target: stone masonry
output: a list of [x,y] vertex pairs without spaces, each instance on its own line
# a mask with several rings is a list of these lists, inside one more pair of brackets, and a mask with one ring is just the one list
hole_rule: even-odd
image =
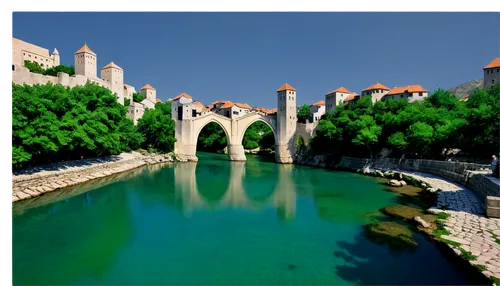
[[62,170],[40,172],[30,175],[13,175],[12,202],[38,197],[43,194],[72,186],[92,180],[120,173],[146,165],[163,162],[174,162],[173,158],[169,155],[139,156],[126,157],[116,161],[97,163],[93,163],[80,167],[72,167]]

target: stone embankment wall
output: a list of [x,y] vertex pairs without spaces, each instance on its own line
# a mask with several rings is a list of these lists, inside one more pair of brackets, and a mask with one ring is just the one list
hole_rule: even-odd
[[[413,171],[427,173],[442,177],[470,188],[480,199],[485,205],[493,207],[493,203],[488,204],[488,197],[500,197],[500,179],[491,177],[491,172],[488,165],[469,163],[415,159],[378,158],[373,160],[365,158],[342,157],[336,160],[322,155],[308,157],[299,155],[296,160],[300,164],[318,167],[354,170],[368,168],[386,170],[400,170]],[[497,213],[500,218],[500,205]]]
[[71,168],[64,170],[60,170],[30,175],[21,175],[13,177],[12,202],[37,197],[45,193],[56,191],[56,190],[72,186],[92,180],[120,173],[147,165],[164,162],[174,162],[173,158],[169,154],[165,155],[143,156],[143,157],[98,164],[92,164],[87,167]]

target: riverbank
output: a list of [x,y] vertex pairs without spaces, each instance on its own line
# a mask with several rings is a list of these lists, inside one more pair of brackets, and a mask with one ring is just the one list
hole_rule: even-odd
[[119,155],[106,157],[55,163],[21,170],[13,174],[12,183],[12,202],[38,197],[44,194],[93,180],[125,172],[142,166],[165,162],[174,162],[175,158],[170,154],[159,154],[143,155],[137,152],[123,153]]
[[[444,243],[453,250],[455,254],[479,271],[495,285],[500,285],[500,219],[486,217],[484,198],[479,198],[477,188],[475,192],[468,188],[449,179],[427,173],[390,168],[395,166],[394,162],[384,163],[382,168],[377,168],[383,165],[369,164],[368,159],[348,158],[334,164],[326,158],[299,158],[299,164],[323,168],[339,169],[384,178],[388,173],[401,174],[400,180],[407,176],[426,184],[421,186],[428,191],[437,193],[437,199],[434,206],[424,211],[429,214],[434,214],[436,231],[419,227],[431,237]],[[467,182],[471,173],[485,177],[482,165],[472,164],[468,167],[475,168],[472,172],[464,168],[458,172],[451,172],[444,167],[436,171],[451,177],[455,180]],[[488,184],[488,192],[492,189]],[[365,164],[359,165],[362,160]],[[464,174],[463,179],[459,172]],[[416,166],[421,168],[427,166]],[[483,195],[480,191],[479,195]]]

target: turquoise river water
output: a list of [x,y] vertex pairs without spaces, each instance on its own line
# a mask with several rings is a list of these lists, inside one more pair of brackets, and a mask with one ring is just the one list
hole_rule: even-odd
[[297,285],[400,284],[466,284],[471,283],[446,256],[424,235],[413,232],[413,238],[419,245],[411,249],[391,249],[385,243],[374,242],[366,237],[363,225],[380,219],[379,208],[397,203],[397,194],[387,191],[373,178],[351,173],[265,162],[254,156],[248,156],[248,162],[229,162],[224,155],[202,154],[198,163],[179,163],[150,166],[30,200],[17,203],[13,205],[13,284],[18,285]]

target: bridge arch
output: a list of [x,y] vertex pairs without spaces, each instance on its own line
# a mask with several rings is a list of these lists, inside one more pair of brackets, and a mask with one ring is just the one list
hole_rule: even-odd
[[248,128],[254,123],[259,121],[265,123],[272,130],[275,142],[275,145],[278,141],[276,127],[276,121],[275,117],[269,116],[265,116],[258,114],[251,114],[237,119],[237,128],[238,132],[237,136],[237,142],[235,139],[232,144],[237,144],[242,145],[244,136]]
[[207,118],[206,119],[202,117],[199,119],[204,119],[206,120],[194,121],[195,132],[193,133],[195,134],[194,141],[195,145],[196,145],[200,134],[202,129],[210,123],[215,123],[220,126],[223,130],[227,139],[227,145],[230,145],[232,141],[230,130],[230,128],[229,127],[229,131],[223,122],[222,124],[222,121],[216,117],[207,116]]

